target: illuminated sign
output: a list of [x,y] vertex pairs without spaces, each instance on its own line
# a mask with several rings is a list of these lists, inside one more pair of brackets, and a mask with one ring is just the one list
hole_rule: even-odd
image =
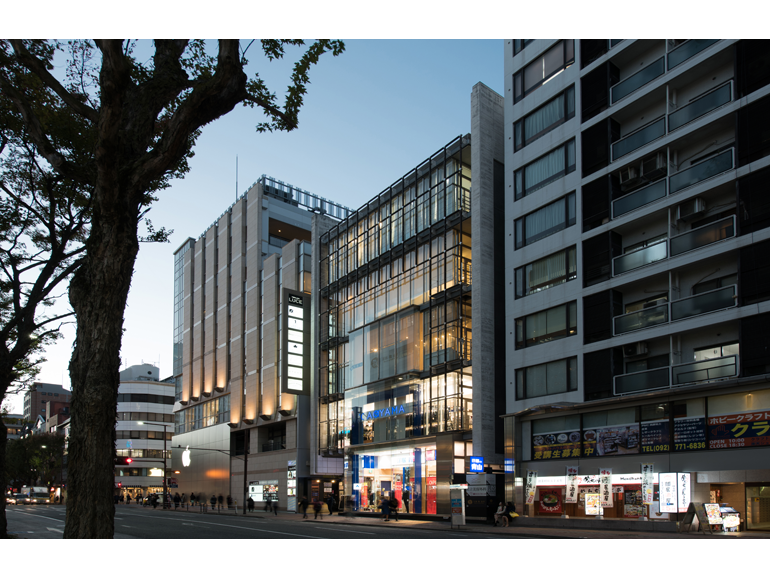
[[484,469],[484,458],[482,457],[470,456],[470,472],[478,472],[483,473]]
[[283,350],[282,363],[281,392],[302,395],[310,395],[310,377],[309,362],[311,326],[310,321],[310,299],[308,295],[283,288],[283,309],[282,346]]
[[384,409],[361,412],[361,420],[373,420],[397,415],[406,413],[403,403],[402,404]]
[[191,459],[190,454],[189,445],[188,445],[182,455],[182,463],[184,467],[189,467],[191,463]]
[[665,513],[677,513],[677,490],[676,492],[677,477],[677,473],[659,473],[659,486],[660,502],[659,511]]

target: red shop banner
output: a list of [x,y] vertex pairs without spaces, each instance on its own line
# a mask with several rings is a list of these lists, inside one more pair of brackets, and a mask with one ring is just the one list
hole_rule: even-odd
[[561,514],[563,506],[563,488],[539,488],[539,499],[537,502],[537,513]]
[[770,445],[770,410],[756,410],[750,412],[712,417],[708,418],[709,448],[713,449],[735,447],[766,446]]

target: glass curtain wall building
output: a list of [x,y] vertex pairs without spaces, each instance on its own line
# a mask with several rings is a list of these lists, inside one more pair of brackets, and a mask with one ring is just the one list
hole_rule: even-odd
[[[343,492],[348,508],[374,511],[381,497],[394,495],[404,511],[426,514],[444,513],[450,475],[466,473],[466,458],[473,454],[476,410],[474,360],[474,289],[475,272],[472,190],[483,194],[484,187],[472,188],[471,161],[471,135],[456,138],[350,216],[320,236],[318,319],[317,447],[320,461],[342,460],[344,475]],[[486,201],[493,206],[493,189],[489,187]]]

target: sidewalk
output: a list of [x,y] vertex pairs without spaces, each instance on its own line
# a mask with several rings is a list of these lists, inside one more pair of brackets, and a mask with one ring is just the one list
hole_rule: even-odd
[[[667,532],[625,531],[561,528],[548,528],[525,526],[517,526],[515,520],[507,527],[494,527],[488,524],[472,523],[459,527],[450,527],[449,521],[402,519],[397,522],[392,519],[387,522],[378,517],[364,517],[324,514],[323,518],[313,519],[313,512],[308,512],[308,519],[303,519],[301,513],[279,511],[278,515],[261,510],[256,510],[251,513],[247,513],[245,517],[269,520],[284,520],[289,519],[301,522],[311,522],[338,525],[402,528],[407,527],[412,530],[422,530],[456,532],[465,534],[494,535],[511,535],[529,538],[544,539],[728,539],[770,539],[770,532],[739,532],[704,534],[700,532],[680,533]],[[229,516],[244,516],[242,510],[211,510],[209,505],[206,514]],[[201,513],[199,507],[190,506],[189,512]],[[178,507],[177,512],[187,511],[187,507]],[[173,505],[170,511],[174,511]]]
[[475,523],[459,527],[450,528],[449,521],[401,520],[397,522],[378,519],[348,516],[328,515],[321,520],[307,519],[320,523],[363,526],[407,527],[413,530],[427,530],[453,532],[460,532],[464,534],[478,534],[513,535],[530,538],[551,539],[583,539],[587,538],[600,539],[727,539],[770,539],[770,533],[762,532],[741,532],[718,534],[688,533],[665,533],[555,528],[517,527],[515,521],[507,528]]

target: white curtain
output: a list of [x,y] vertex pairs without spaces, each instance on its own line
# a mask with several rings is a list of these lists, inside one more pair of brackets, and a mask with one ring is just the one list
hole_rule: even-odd
[[526,236],[528,240],[533,238],[551,229],[564,224],[565,216],[564,200],[562,199],[548,205],[537,211],[528,215],[525,219]]
[[524,169],[525,173],[525,187],[528,193],[532,192],[540,184],[557,174],[564,172],[565,168],[565,156],[564,147],[562,146],[543,157],[533,162]]
[[564,116],[565,107],[564,106],[564,97],[566,96],[562,95],[550,102],[534,113],[526,117],[524,121],[525,131],[525,139],[528,140],[560,121]]

